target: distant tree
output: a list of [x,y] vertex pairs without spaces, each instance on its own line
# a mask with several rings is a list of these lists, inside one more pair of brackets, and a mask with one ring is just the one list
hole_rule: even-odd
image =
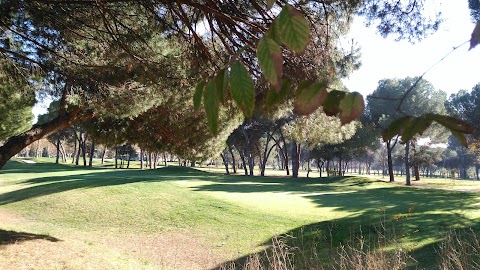
[[326,144],[333,144],[342,142],[352,137],[355,133],[358,122],[353,122],[346,125],[341,125],[340,120],[335,117],[328,116],[320,109],[307,116],[298,117],[284,126],[283,129],[285,136],[291,140],[293,145],[292,152],[292,177],[298,177],[299,163],[300,165],[301,146],[304,145],[309,149]]
[[[446,98],[445,92],[435,90],[432,84],[423,79],[408,77],[403,79],[391,79],[381,80],[377,88],[372,94],[367,97],[369,109],[367,110],[373,122],[383,129],[395,120],[405,116],[420,116],[428,113],[445,114],[444,102]],[[410,150],[411,146],[414,150],[419,137],[418,135],[412,140],[404,141],[405,145],[405,170],[407,178],[407,185],[410,185],[410,171],[409,169],[411,165],[415,166],[416,177],[419,179],[418,170],[418,165],[409,161]],[[394,181],[393,170],[392,157],[391,153],[399,137],[394,140],[390,139],[386,141],[387,148],[388,166],[390,181]],[[435,125],[431,128],[422,136],[436,138],[443,134],[444,130]]]

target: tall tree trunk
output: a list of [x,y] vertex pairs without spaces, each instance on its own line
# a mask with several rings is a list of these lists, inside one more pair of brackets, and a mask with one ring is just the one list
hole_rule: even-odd
[[405,162],[406,180],[406,185],[409,186],[411,185],[410,176],[410,170],[409,165],[410,167],[409,161],[409,157],[410,141],[407,141],[405,145]]
[[415,177],[415,181],[419,181],[420,179],[419,167],[418,164],[415,164],[413,165],[414,169]]
[[77,139],[77,134],[75,128],[73,128],[74,140],[74,149],[72,155],[72,162],[70,163],[75,164],[76,160],[77,147],[78,137]]
[[143,156],[144,158],[144,153],[143,149],[140,149],[140,161],[139,159],[140,163],[140,169],[144,169],[144,162],[143,158],[144,160]]
[[295,141],[293,141],[292,144],[292,177],[297,178],[298,176],[300,164],[300,148],[302,146]]
[[104,158],[106,153],[107,147],[106,145],[105,145],[101,155],[101,163],[103,166],[104,162]]
[[153,168],[152,159],[152,152],[148,152],[148,163],[149,169],[152,169]]
[[164,166],[167,167],[167,161],[166,154],[164,151],[163,155],[164,161]]
[[221,157],[226,170],[226,174],[228,175],[230,174],[229,169],[228,163],[223,153],[220,154]]
[[288,152],[285,138],[281,129],[279,131],[280,135],[280,139],[283,143],[283,148],[280,149],[283,149],[283,153],[284,163],[287,177],[289,175],[290,175],[289,167],[289,163]]
[[252,176],[254,175],[254,163],[252,153],[250,137],[249,137],[247,132],[245,129],[245,127],[242,127],[241,130],[245,140],[245,158],[247,159],[249,171],[249,175]]
[[387,158],[388,168],[389,178],[389,182],[394,182],[394,176],[393,165],[392,156],[392,152],[394,145],[392,146],[391,140],[387,140],[386,144],[387,148]]
[[79,166],[79,160],[82,148],[82,133],[81,133],[77,136],[78,142],[78,147],[75,160],[75,165]]
[[118,169],[118,146],[116,146],[115,149],[115,169]]
[[310,161],[311,163],[310,157],[308,157],[307,162],[307,179],[309,176],[309,174],[311,170],[310,169]]
[[243,151],[238,150],[238,147],[237,149],[240,155],[240,157],[242,161],[242,165],[244,169],[245,174],[247,177],[248,173],[247,166],[245,161],[245,157],[244,156]]
[[93,158],[95,149],[95,143],[93,137],[91,140],[91,146],[89,158],[89,162],[88,166],[91,167],[92,167],[93,162]]
[[229,144],[228,146],[228,150],[231,156],[232,160],[232,165],[233,173],[235,174],[237,173],[236,168],[236,162],[232,147]]
[[87,166],[86,155],[86,145],[87,141],[85,140],[87,140],[86,135],[87,134],[83,133],[83,141],[81,145],[82,145],[82,150],[83,166],[85,167]]
[[158,151],[157,153],[156,151],[153,155],[153,168],[156,169],[157,169]]
[[56,159],[55,164],[58,164],[59,163],[60,151],[60,136],[58,136],[56,142]]
[[60,151],[62,158],[62,162],[65,163],[67,162],[67,155],[62,143],[60,143]]

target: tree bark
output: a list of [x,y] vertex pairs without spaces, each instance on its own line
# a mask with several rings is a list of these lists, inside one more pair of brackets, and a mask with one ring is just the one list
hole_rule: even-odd
[[386,144],[387,148],[387,158],[388,168],[389,178],[389,182],[394,182],[394,176],[393,165],[392,156],[392,152],[394,145],[392,147],[391,142],[391,140],[387,140]]
[[93,162],[93,158],[95,149],[95,143],[93,137],[91,141],[91,146],[89,158],[89,162],[88,166],[91,167],[92,167]]
[[298,176],[300,164],[300,147],[302,146],[295,141],[293,141],[292,144],[293,144],[292,151],[292,177],[297,178]]
[[254,171],[253,173],[254,167],[254,163],[251,148],[251,142],[249,137],[244,127],[242,127],[241,130],[245,140],[245,156],[247,160],[249,169],[249,175],[252,176],[254,175]]
[[101,157],[101,163],[103,166],[104,162],[104,158],[106,153],[107,146],[104,146],[104,147]]
[[59,163],[60,151],[60,136],[57,137],[56,146],[56,159],[55,163],[57,164]]
[[237,173],[236,168],[236,162],[232,147],[229,144],[228,146],[228,150],[231,156],[232,160],[232,165],[233,173],[235,174]]
[[239,150],[238,149],[237,147],[237,149],[238,151],[240,155],[240,157],[242,161],[242,165],[244,169],[245,173],[245,175],[248,175],[248,172],[247,167],[245,162],[245,158],[243,152]]
[[139,159],[140,163],[140,169],[144,169],[143,155],[144,155],[143,149],[140,149],[140,161]]
[[221,157],[226,170],[226,174],[228,175],[230,174],[229,169],[228,163],[224,155],[223,154],[222,152],[220,155]]
[[410,141],[408,141],[406,142],[405,151],[405,162],[406,180],[406,185],[409,186],[411,185],[410,177],[409,158],[409,151]]
[[289,164],[288,154],[285,137],[284,136],[282,131],[280,128],[279,132],[280,134],[280,138],[283,143],[283,148],[279,148],[283,151],[282,155],[283,153],[284,163],[287,177],[289,175],[290,175],[289,167],[288,163]]
[[115,149],[115,169],[118,169],[118,146],[116,146]]

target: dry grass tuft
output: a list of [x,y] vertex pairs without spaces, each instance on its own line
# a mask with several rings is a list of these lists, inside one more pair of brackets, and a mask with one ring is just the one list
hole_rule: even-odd
[[461,270],[480,269],[480,242],[479,235],[472,229],[467,230],[451,230],[447,232],[437,251],[439,259],[439,269],[456,269]]

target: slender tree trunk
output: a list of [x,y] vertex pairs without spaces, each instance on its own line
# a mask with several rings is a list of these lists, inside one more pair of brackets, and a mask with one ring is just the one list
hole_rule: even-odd
[[167,167],[167,161],[166,154],[164,151],[163,155],[164,161],[164,166]]
[[279,131],[280,135],[280,139],[283,143],[283,151],[284,163],[287,177],[289,175],[290,175],[289,167],[289,163],[288,152],[285,138],[281,129]]
[[127,156],[127,167],[125,168],[129,169],[130,163],[131,155],[130,152]]
[[302,146],[295,141],[293,141],[292,144],[292,177],[297,178],[298,176],[300,164],[300,148]]
[[232,147],[229,144],[228,146],[228,150],[231,156],[232,160],[232,165],[233,173],[235,174],[237,173],[236,168],[236,162]]
[[62,162],[65,163],[67,162],[67,155],[62,143],[60,143],[60,151],[62,158]]
[[245,173],[245,174],[247,177],[248,173],[247,167],[245,162],[245,158],[243,152],[243,151],[238,150],[238,147],[237,149],[240,155],[240,157],[242,161],[242,163]]
[[91,167],[92,167],[93,162],[93,158],[95,149],[95,143],[93,138],[92,137],[91,143],[91,147],[90,151],[89,162],[88,166]]
[[149,169],[152,169],[153,168],[152,159],[152,152],[148,152],[148,157]]
[[394,182],[394,173],[393,168],[392,153],[393,147],[391,144],[391,140],[387,140],[386,144],[387,148],[387,156],[388,168],[389,178],[389,182]]
[[86,141],[87,139],[85,133],[83,133],[83,137],[82,141],[83,141],[81,145],[82,150],[83,166],[85,167],[87,166],[86,155]]
[[101,157],[101,164],[103,165],[104,164],[104,160],[107,148],[107,146],[105,145],[102,152]]
[[254,164],[251,147],[251,142],[247,132],[246,131],[244,127],[242,127],[241,130],[245,140],[245,158],[247,159],[249,170],[249,175],[252,176],[254,175]]
[[74,164],[76,161],[77,145],[78,138],[77,137],[76,131],[77,130],[73,129],[74,139],[74,149],[72,155],[72,162],[70,163]]
[[80,133],[81,134],[77,137],[78,141],[78,147],[75,160],[75,165],[79,166],[79,160],[82,148],[82,134]]
[[222,152],[220,155],[222,159],[223,163],[225,167],[226,173],[228,175],[230,174],[229,169],[228,163],[224,155],[223,154]]
[[158,152],[155,152],[153,155],[153,168],[156,169],[157,169],[157,162],[158,156]]
[[311,163],[310,157],[308,157],[307,162],[307,178],[309,178],[309,174],[311,170],[310,169],[310,161]]
[[410,176],[409,159],[409,155],[410,141],[407,141],[405,145],[405,162],[406,180],[406,185],[409,186],[411,185]]
[[413,165],[414,169],[415,177],[415,181],[419,181],[420,179],[420,175],[419,168],[418,164],[415,164]]
[[58,136],[56,142],[56,159],[55,163],[58,164],[59,164],[60,150],[60,136]]
[[139,159],[140,163],[140,169],[142,169],[143,171],[144,167],[144,163],[143,156],[144,158],[144,153],[143,149],[140,149],[140,161]]
[[118,169],[118,146],[116,146],[115,149],[115,169]]

